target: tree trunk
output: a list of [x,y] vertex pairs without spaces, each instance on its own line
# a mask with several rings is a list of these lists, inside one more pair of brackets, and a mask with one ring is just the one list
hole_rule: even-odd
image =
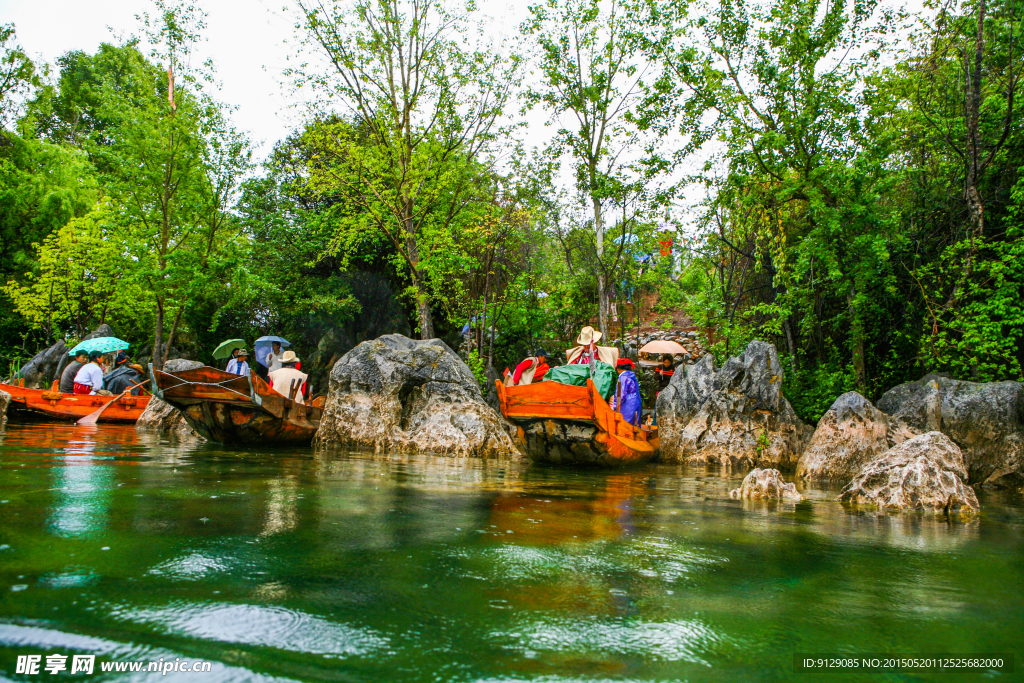
[[429,293],[426,288],[426,284],[419,270],[418,244],[415,235],[411,215],[411,206],[406,205],[406,215],[403,228],[405,234],[405,243],[413,282],[416,292],[417,313],[421,339],[426,340],[434,338],[434,331],[429,302]]
[[593,197],[594,221],[598,261],[598,295],[599,329],[603,337],[607,342],[609,311],[608,301],[607,280],[603,267],[604,245],[604,227],[600,201]]
[[986,0],[979,0],[976,38],[973,69],[969,64],[965,64],[968,77],[968,96],[965,103],[966,107],[965,115],[967,126],[968,150],[965,196],[970,218],[971,237],[982,237],[984,230],[984,209],[978,188],[982,154],[979,127],[981,100],[983,58],[984,54],[984,25],[986,10]]
[[163,324],[164,318],[164,310],[162,297],[157,297],[157,308],[155,324],[155,333],[152,354],[152,363],[156,369],[162,370],[163,366],[162,361]]
[[855,310],[854,302],[855,292],[847,294],[848,308],[848,313],[850,320],[850,327],[852,358],[857,386],[860,393],[867,396],[867,378],[865,351],[865,337],[863,324]]
[[169,332],[166,344],[164,346],[164,350],[161,356],[162,359],[158,368],[162,369],[168,360],[169,355],[184,307],[185,306],[181,306],[175,315],[170,332]]

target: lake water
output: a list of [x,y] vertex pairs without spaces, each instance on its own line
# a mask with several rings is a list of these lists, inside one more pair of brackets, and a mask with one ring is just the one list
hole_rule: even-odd
[[[804,489],[807,503],[774,505],[729,500],[740,476],[660,465],[629,472],[576,472],[503,462],[178,444],[137,435],[132,427],[8,424],[0,437],[0,677],[12,680],[405,681],[876,681],[1024,680],[1024,502],[1018,493],[981,491],[981,518],[965,524],[916,515],[857,514],[834,501],[838,490]],[[1016,657],[1014,672],[796,672],[795,653],[840,654],[1010,653]],[[17,674],[17,657],[33,655],[72,655],[96,655],[94,675]],[[211,673],[101,673],[101,662],[210,661]]]

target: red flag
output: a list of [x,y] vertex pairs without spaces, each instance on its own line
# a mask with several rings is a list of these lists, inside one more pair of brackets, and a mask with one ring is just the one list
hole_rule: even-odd
[[168,100],[172,108],[172,110],[176,110],[176,104],[174,98],[174,82],[173,65],[168,67]]

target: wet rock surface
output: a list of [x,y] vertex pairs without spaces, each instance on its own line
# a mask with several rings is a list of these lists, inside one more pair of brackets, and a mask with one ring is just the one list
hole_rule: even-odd
[[841,395],[821,418],[810,442],[800,458],[797,467],[797,476],[803,478],[848,481],[864,466],[890,449],[889,434],[890,426],[888,416],[857,392],[852,391]]
[[[176,408],[154,396],[150,400],[145,410],[139,418],[135,425],[137,429],[155,432],[165,435],[177,437],[192,437],[205,440],[202,436],[193,430],[187,423],[183,414]],[[172,373],[203,367],[203,363],[196,361],[181,359],[168,360],[164,367],[164,371]]]
[[749,343],[743,354],[729,359],[721,369],[716,369],[713,356],[707,355],[694,365],[678,367],[671,382],[659,396],[657,404],[661,459],[666,462],[715,463],[743,466],[795,467],[803,445],[810,436],[810,428],[801,422],[782,392],[783,373],[775,347],[771,344],[756,340]]
[[504,421],[484,400],[478,384],[467,366],[448,346],[438,339],[418,341],[393,333],[359,344],[338,361],[331,372],[329,390],[320,427],[314,439],[314,445],[383,452],[430,453],[453,456],[506,457],[518,455]]
[[756,468],[747,474],[742,483],[740,488],[730,491],[730,497],[734,499],[783,500],[798,502],[804,500],[804,496],[797,492],[795,485],[784,481],[780,472],[775,469],[764,469]]
[[967,474],[961,449],[947,436],[939,432],[932,431],[903,442],[865,466],[841,492],[839,500],[848,504],[874,506],[887,511],[928,511],[941,514],[965,513],[970,514],[980,509],[975,492],[965,482]]
[[949,437],[961,448],[969,482],[973,485],[1019,486],[1024,483],[1024,385],[1013,381],[982,383],[962,381],[939,375],[929,375],[919,381],[900,385],[885,393],[878,401],[878,408],[890,416],[891,428],[890,442],[897,443],[917,434],[932,431],[940,431]]
[[0,422],[6,419],[6,412],[9,405],[12,399],[12,395],[4,391],[0,391]]

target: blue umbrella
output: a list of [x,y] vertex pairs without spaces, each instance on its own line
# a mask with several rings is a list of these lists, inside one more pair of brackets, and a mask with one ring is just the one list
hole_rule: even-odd
[[75,356],[78,352],[83,351],[89,352],[96,351],[103,353],[125,350],[129,349],[129,343],[115,337],[99,337],[94,339],[84,340],[70,350],[68,356]]
[[631,244],[639,241],[639,236],[635,234],[630,233],[619,237],[614,240],[614,244],[620,244],[622,243]]
[[265,367],[270,367],[266,359],[272,351],[272,346],[273,342],[279,342],[283,348],[292,345],[288,341],[281,337],[277,336],[264,336],[257,339],[254,344],[254,352],[256,360]]

